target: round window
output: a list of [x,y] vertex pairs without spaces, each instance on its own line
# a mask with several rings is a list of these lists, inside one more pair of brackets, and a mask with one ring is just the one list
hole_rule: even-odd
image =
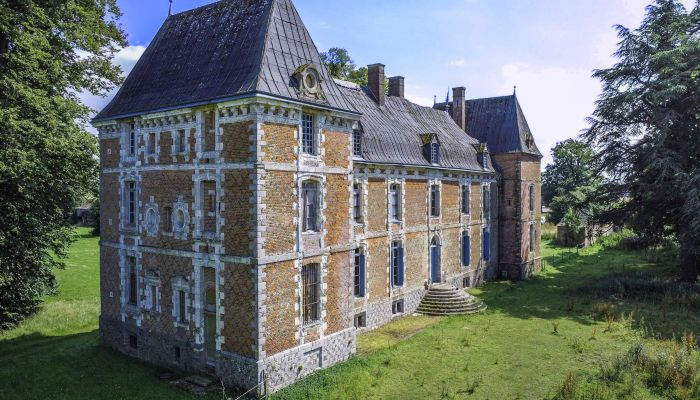
[[307,89],[310,90],[315,90],[317,86],[317,81],[315,76],[313,73],[309,73],[305,75],[304,79],[304,83]]
[[146,213],[146,218],[145,218],[148,229],[151,230],[156,227],[156,213],[154,209],[148,209]]
[[177,210],[176,215],[176,227],[180,230],[184,229],[185,221],[185,215],[184,211],[180,209],[181,210]]

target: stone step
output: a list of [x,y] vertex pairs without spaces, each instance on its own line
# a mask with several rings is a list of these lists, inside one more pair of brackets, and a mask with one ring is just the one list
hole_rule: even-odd
[[484,306],[483,304],[467,306],[462,305],[458,306],[449,307],[429,305],[421,305],[416,309],[421,310],[427,310],[444,311],[467,310],[475,310],[483,308]]
[[481,301],[463,290],[459,289],[447,284],[440,284],[431,287],[425,295],[416,311],[419,313],[427,315],[457,315],[478,313],[486,309],[486,305]]
[[474,307],[478,307],[482,304],[478,303],[442,303],[428,302],[424,302],[420,304],[425,307],[444,308],[449,308]]

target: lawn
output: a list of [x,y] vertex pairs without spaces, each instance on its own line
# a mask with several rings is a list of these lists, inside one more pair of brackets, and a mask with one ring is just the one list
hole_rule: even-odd
[[[273,396],[277,399],[426,399],[430,398],[519,399],[553,398],[570,372],[584,381],[595,381],[601,362],[626,351],[639,340],[654,348],[666,346],[672,337],[679,337],[686,331],[700,332],[700,316],[697,312],[683,311],[651,299],[633,300],[588,290],[624,271],[647,271],[664,275],[667,270],[660,256],[596,247],[560,256],[563,250],[545,244],[546,270],[530,281],[521,283],[495,282],[472,291],[488,304],[489,309],[481,315],[445,318],[407,317],[358,338],[358,355],[346,363],[321,371]],[[98,239],[90,237],[85,230],[79,230],[81,236],[72,248],[66,270],[57,271],[61,293],[47,298],[42,311],[13,330],[0,335],[0,399],[183,399],[192,397],[157,379],[157,369],[98,346],[97,323],[99,308]],[[592,310],[602,303],[613,308],[614,318],[595,318]],[[636,389],[628,398],[662,398],[658,393]]]

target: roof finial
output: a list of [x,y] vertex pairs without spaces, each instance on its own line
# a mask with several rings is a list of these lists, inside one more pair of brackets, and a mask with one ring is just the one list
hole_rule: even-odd
[[437,96],[435,94],[434,96],[434,107],[436,104],[436,100]]
[[450,100],[449,101],[450,95],[450,89],[448,85],[446,99],[446,104],[448,104]]
[[169,5],[168,16],[171,16],[172,10],[172,4],[173,0],[169,0]]
[[514,85],[514,88],[513,95],[516,95],[516,90],[517,86]]

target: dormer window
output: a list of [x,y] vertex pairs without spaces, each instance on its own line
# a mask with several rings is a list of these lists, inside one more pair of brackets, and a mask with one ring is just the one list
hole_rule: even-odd
[[362,153],[362,135],[360,130],[358,129],[354,129],[356,130],[353,130],[352,142],[353,148],[353,155],[359,157],[361,157]]
[[439,164],[439,143],[435,142],[434,142],[430,144],[430,160],[431,164]]
[[321,84],[323,80],[319,71],[313,64],[306,64],[297,68],[292,76],[296,81],[298,94],[304,97],[314,100],[325,100],[325,97],[323,93]]

